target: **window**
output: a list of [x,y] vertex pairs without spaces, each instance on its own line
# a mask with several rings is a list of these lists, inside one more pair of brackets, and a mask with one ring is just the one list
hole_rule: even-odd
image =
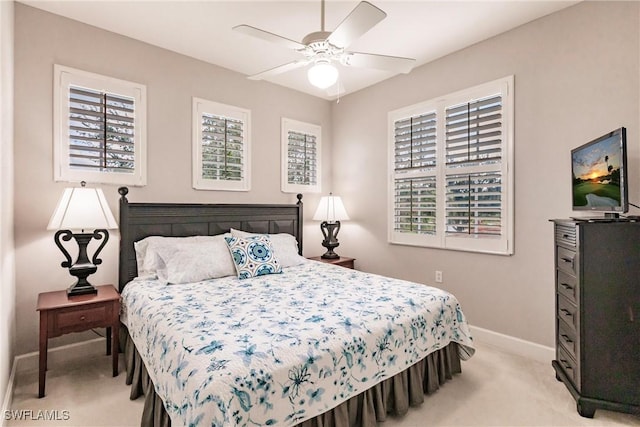
[[282,154],[282,183],[281,188],[283,192],[293,193],[308,192],[321,192],[320,166],[321,146],[321,130],[320,126],[283,118],[281,126]]
[[59,181],[84,181],[98,183],[120,184],[133,186],[146,184],[146,86],[62,66],[54,65],[54,180]]
[[250,187],[250,111],[237,107],[222,104],[193,97],[193,185],[194,189],[209,190],[248,191]]
[[389,225],[389,241],[393,243],[500,254],[513,254],[513,76],[505,78],[389,113],[390,220]]

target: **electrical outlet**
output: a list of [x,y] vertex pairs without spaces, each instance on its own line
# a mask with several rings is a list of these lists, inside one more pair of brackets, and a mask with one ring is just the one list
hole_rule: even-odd
[[443,281],[443,275],[442,271],[435,271],[435,281],[438,283],[442,283]]

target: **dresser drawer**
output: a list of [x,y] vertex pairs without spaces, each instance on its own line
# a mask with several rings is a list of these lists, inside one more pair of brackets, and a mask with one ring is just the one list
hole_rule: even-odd
[[576,227],[574,224],[563,224],[557,223],[555,229],[555,234],[556,242],[565,246],[575,248],[577,243],[576,236],[577,238]]
[[94,327],[107,326],[112,323],[112,304],[95,304],[90,306],[74,307],[56,311],[51,313],[49,328],[51,336],[77,331],[83,331]]
[[576,252],[572,250],[559,246],[557,246],[557,257],[556,262],[557,268],[571,275],[575,276],[577,272]]
[[557,321],[558,323],[558,337],[557,335],[558,344],[563,346],[566,351],[576,360],[578,359],[579,339],[577,334],[575,330],[570,326],[566,322],[559,318]]
[[575,276],[570,275],[560,270],[557,270],[557,292],[567,297],[570,301],[576,304],[578,300],[578,282]]
[[579,368],[577,363],[568,353],[562,346],[558,346],[557,350],[557,354],[558,362],[575,387],[579,392],[581,391],[580,378]]
[[558,302],[558,308],[557,317],[566,323],[576,334],[579,329],[579,319],[577,307],[568,300],[567,298],[560,294],[557,294]]

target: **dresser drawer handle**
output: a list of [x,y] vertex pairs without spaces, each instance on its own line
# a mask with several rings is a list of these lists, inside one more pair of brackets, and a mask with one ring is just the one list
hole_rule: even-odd
[[562,308],[564,309],[560,309],[560,311],[563,315],[571,317],[573,317],[573,315],[569,310]]
[[567,290],[573,290],[574,288],[570,285],[565,283],[561,283],[561,286]]
[[563,359],[560,360],[560,361],[562,364],[564,369],[568,370],[572,370],[573,369],[567,360]]
[[573,343],[573,342],[568,335],[564,334],[561,335],[561,336],[566,343]]
[[561,260],[564,262],[568,263],[572,263],[573,261],[573,259],[569,258],[562,257]]
[[80,318],[81,321],[84,321],[86,319],[85,315],[82,315]]

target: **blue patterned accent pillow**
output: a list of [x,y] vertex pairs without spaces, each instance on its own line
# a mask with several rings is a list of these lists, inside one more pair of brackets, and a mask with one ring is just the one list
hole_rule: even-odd
[[279,273],[283,272],[281,266],[274,254],[270,239],[267,236],[261,235],[260,236],[248,237],[244,238],[238,237],[224,237],[234,262],[239,279],[245,279],[262,275]]

